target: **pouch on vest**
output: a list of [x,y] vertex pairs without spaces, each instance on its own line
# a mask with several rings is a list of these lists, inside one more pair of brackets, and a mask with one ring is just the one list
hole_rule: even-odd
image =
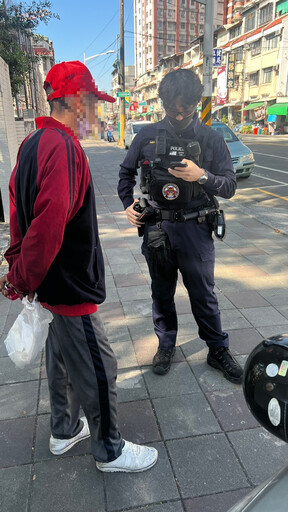
[[[149,192],[154,201],[156,201],[159,205],[168,209],[179,209],[187,207],[192,197],[198,194],[198,189],[197,191],[194,183],[185,181],[175,177],[168,172],[168,170],[162,167],[154,167],[151,172],[151,179],[149,185]],[[198,183],[195,184],[200,187]]]

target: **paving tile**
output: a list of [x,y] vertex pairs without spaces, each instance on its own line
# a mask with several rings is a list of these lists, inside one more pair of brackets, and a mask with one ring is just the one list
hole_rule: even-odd
[[119,321],[123,323],[125,319],[123,310],[122,306],[119,302],[115,303],[111,303],[106,305],[105,303],[98,306],[98,310],[101,316],[102,321],[105,323],[106,321],[111,322],[115,321],[113,322]]
[[276,326],[272,326],[258,327],[257,329],[262,337],[262,339],[263,339],[276,335],[281,334],[288,333],[288,323],[287,323],[285,324],[284,324]]
[[[0,358],[1,357],[8,357],[8,355],[6,347],[4,343],[5,338],[6,340],[7,334],[7,333],[0,334]],[[0,333],[1,333],[1,326],[0,328]]]
[[273,289],[261,290],[259,292],[272,306],[276,306],[285,304],[287,300],[287,290],[281,290],[277,289]]
[[[138,340],[142,340],[149,336],[153,335],[156,341],[157,338],[154,332],[153,320],[152,319],[152,313],[149,317],[145,317],[129,318],[127,322],[132,341]],[[150,305],[150,314],[152,310],[151,302]]]
[[12,361],[9,357],[0,357],[0,385],[5,384],[20,382],[35,380],[39,380],[41,360],[41,355],[39,355],[36,361],[32,363],[26,367],[22,369],[18,368]]
[[128,340],[130,341],[122,342],[114,342],[112,348],[117,360],[117,363],[118,369],[134,367],[138,366],[132,341]]
[[38,406],[38,414],[41,414],[50,413],[51,409],[50,408],[50,404],[49,391],[48,382],[47,378],[41,380],[40,393],[39,401]]
[[130,339],[130,334],[127,326],[125,322],[121,323],[118,321],[106,321],[104,324],[105,329],[108,339],[110,343],[118,342],[127,341]]
[[223,430],[226,431],[242,430],[259,426],[259,424],[248,409],[243,393],[242,389],[240,390],[226,390],[216,391],[212,393],[207,393],[206,396]]
[[174,502],[170,502],[163,503],[162,501],[162,504],[149,505],[135,509],[129,509],[129,512],[184,512],[184,510],[181,502],[179,501],[172,501]]
[[161,443],[153,443],[159,454],[158,460],[155,466],[148,471],[139,473],[131,474],[127,473],[122,474],[120,473],[104,474],[107,497],[107,508],[108,512],[117,512],[123,508],[136,507],[143,506],[147,504],[158,503],[162,501],[168,501],[171,499],[179,499],[179,496],[165,448]]
[[262,307],[256,308],[242,309],[241,312],[254,327],[260,327],[274,325],[276,326],[280,324],[286,323],[286,318],[282,315],[273,307],[269,306],[270,307]]
[[142,371],[148,390],[150,397],[155,398],[182,395],[193,393],[199,393],[200,389],[198,384],[187,362],[183,361],[178,363],[174,362],[168,374],[161,376],[157,375],[152,372],[150,367],[143,368]]
[[105,251],[108,261],[111,266],[115,264],[118,265],[134,264],[135,260],[130,250],[125,248],[112,248],[110,249],[106,248]]
[[[145,278],[142,274],[136,273],[134,274],[129,274],[129,276],[125,275],[116,275],[114,278],[116,285],[118,289],[124,287],[133,287],[137,286],[146,285],[147,283]],[[135,257],[135,258],[137,262],[137,258]]]
[[256,329],[252,328],[247,328],[249,329],[229,330],[227,331],[229,335],[229,343],[232,354],[235,355],[249,354],[255,346],[256,346],[261,342],[263,338],[260,333]]
[[35,416],[32,417],[22,418],[11,420],[0,421],[0,441],[1,463],[1,467],[6,467],[32,463],[31,462],[34,430],[35,422]]
[[128,276],[128,278],[130,274],[141,273],[141,271],[139,265],[135,262],[130,264],[129,263],[121,264],[115,264],[111,265],[111,271],[114,277],[118,276],[119,275],[124,276]]
[[117,303],[118,305],[120,302],[118,292],[116,288],[107,288],[106,291],[106,295],[105,304]]
[[242,314],[243,310],[241,310],[241,312],[236,309],[231,309],[229,310],[225,310],[221,311],[221,317],[222,327],[225,331],[233,329],[242,329],[251,327],[251,324],[248,318],[248,321]]
[[283,466],[283,464],[288,457],[288,447],[286,443],[278,439],[263,428],[254,429],[237,432],[232,432],[227,435],[233,446],[251,481],[255,485],[259,484],[270,477]]
[[244,489],[222,493],[196,498],[184,500],[184,508],[185,512],[226,512],[241,499],[248,494],[250,490],[248,487]]
[[150,287],[146,284],[140,285],[140,284],[136,286],[128,286],[120,288],[119,287],[118,293],[121,301],[126,302],[130,302],[132,297],[135,301],[137,300],[141,300],[150,299],[151,295],[151,291]]
[[152,316],[152,304],[151,299],[142,299],[144,300],[139,300],[123,302],[122,304],[125,315],[129,322],[131,318],[140,317],[144,317],[142,316],[148,317]]
[[204,341],[197,337],[194,339],[187,340],[187,336],[178,336],[177,340],[186,359],[189,362],[200,360],[206,360],[208,349],[206,344]]
[[151,365],[154,356],[158,348],[158,341],[154,333],[148,334],[140,339],[133,342],[136,356],[139,366]]
[[28,512],[29,485],[31,469],[30,465],[27,464],[23,466],[6,468],[0,470],[0,479],[1,483],[0,490],[0,500],[2,512]]
[[[198,360],[200,361],[193,361],[189,363],[196,378],[200,386],[204,392],[219,390],[226,390],[239,389],[239,385],[232,383],[223,377],[222,372],[211,367],[204,361]],[[244,367],[243,360],[240,355],[236,357],[236,358],[243,368]]]
[[0,386],[0,401],[1,405],[0,414],[0,420],[5,419],[9,419],[34,415],[36,414],[38,390],[38,381],[30,381],[14,384],[9,384]]
[[119,403],[124,402],[140,400],[148,398],[148,396],[143,377],[139,368],[130,368],[130,369],[118,370],[117,375],[117,399]]
[[225,294],[228,298],[237,308],[262,307],[269,306],[269,304],[258,292],[254,291],[237,291],[233,292],[226,292]]
[[194,438],[170,441],[167,441],[167,447],[178,483],[183,498],[190,498],[202,495],[234,490],[241,489],[248,486],[247,480],[241,467],[231,447],[224,434],[213,434],[215,435],[199,436]]
[[[49,447],[49,439],[51,434],[50,425],[50,414],[45,414],[38,417],[36,432],[35,453],[35,461],[39,461],[49,459],[55,459],[55,456],[50,452]],[[77,455],[91,454],[91,445],[90,438],[87,438],[73,446],[68,452],[64,453],[61,457],[73,457]]]
[[34,467],[31,502],[31,512],[62,512],[67,509],[67,503],[69,508],[69,512],[79,512],[79,497],[82,497],[84,506],[86,511],[106,512],[105,505],[105,501],[102,478],[102,474],[96,469],[94,460],[91,455],[76,457],[62,457],[55,459],[36,463]]
[[152,401],[164,439],[173,439],[192,436],[198,436],[202,434],[207,434],[222,431],[207,401],[202,393],[194,393],[194,394],[153,399]]
[[118,419],[119,429],[123,438],[138,444],[145,444],[161,440],[154,412],[153,412],[151,404],[149,400],[122,403],[118,404]]

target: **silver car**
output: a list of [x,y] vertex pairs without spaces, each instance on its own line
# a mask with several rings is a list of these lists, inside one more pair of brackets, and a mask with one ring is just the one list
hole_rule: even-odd
[[129,149],[131,145],[132,141],[136,135],[143,127],[151,125],[152,123],[148,121],[132,121],[128,123],[124,133],[124,139],[125,149]]
[[236,173],[236,178],[246,178],[250,176],[253,171],[255,164],[254,156],[252,151],[245,145],[241,141],[233,131],[225,124],[221,122],[217,121],[212,121],[212,128],[220,133],[223,137],[227,144],[230,151],[235,173]]

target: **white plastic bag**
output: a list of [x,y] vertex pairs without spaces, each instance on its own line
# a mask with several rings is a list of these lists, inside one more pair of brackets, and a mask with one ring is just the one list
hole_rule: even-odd
[[37,296],[36,293],[32,302],[28,301],[27,297],[22,298],[23,309],[16,319],[4,341],[8,354],[8,355],[18,368],[22,368],[32,362],[43,348],[48,335],[49,323],[53,320],[53,315],[40,304],[40,302],[36,301]]

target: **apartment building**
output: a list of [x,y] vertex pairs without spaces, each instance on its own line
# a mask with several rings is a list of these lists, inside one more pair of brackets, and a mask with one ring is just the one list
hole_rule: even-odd
[[[134,20],[135,42],[135,66],[136,76],[138,77],[149,71],[153,70],[158,64],[162,58],[187,50],[194,39],[203,34],[204,29],[205,6],[197,1],[187,0],[134,0]],[[223,10],[224,0],[215,0],[214,21],[214,28],[223,24]]]
[[[288,132],[288,0],[252,0],[234,1],[230,0],[228,5],[225,1],[224,25],[214,32],[214,48],[221,50],[223,55],[220,67],[213,67],[213,91],[212,95],[213,111],[220,118],[224,115],[228,116],[229,122],[258,122],[266,125],[270,115],[274,116],[276,126],[285,133]],[[201,80],[203,75],[203,35],[193,41],[187,51],[162,58],[159,64],[139,77],[132,98],[136,102],[146,102],[147,106],[146,111],[152,119],[157,120],[162,116],[163,110],[160,102],[157,97],[157,91],[159,83],[164,75],[171,69],[184,68],[192,68],[198,73]],[[220,82],[219,77],[222,73],[222,95],[219,94]],[[134,115],[139,114],[135,108]]]
[[284,0],[235,0],[227,6],[224,28],[219,32],[217,46],[223,49],[224,58],[223,64],[226,69],[226,100],[224,104],[217,107],[218,102],[216,80],[214,75],[215,110],[224,112],[223,108],[228,107],[228,116],[238,121],[265,121],[271,110],[274,110],[276,116],[277,108],[273,105],[282,103],[279,112],[287,112],[276,120],[279,125],[286,125],[286,115],[288,119],[288,2]]

